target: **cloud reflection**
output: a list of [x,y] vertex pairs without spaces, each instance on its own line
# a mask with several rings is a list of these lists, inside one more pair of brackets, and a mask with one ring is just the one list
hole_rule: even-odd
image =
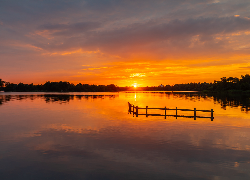
[[[22,154],[22,158],[28,159],[28,166],[38,166],[29,161],[32,156],[33,161],[43,160],[43,172],[53,172],[59,167],[59,163],[64,166],[60,168],[68,167],[65,172],[61,171],[61,174],[74,172],[76,167],[81,170],[74,174],[80,177],[87,176],[91,176],[95,179],[106,177],[109,179],[122,178],[121,174],[126,174],[125,179],[135,177],[138,179],[145,179],[146,176],[152,178],[162,179],[166,178],[189,179],[191,175],[192,179],[200,179],[201,175],[205,179],[211,179],[211,174],[226,177],[229,179],[236,176],[245,177],[249,176],[249,172],[245,171],[241,168],[235,168],[235,163],[244,164],[250,162],[250,152],[245,150],[236,150],[228,148],[224,146],[215,146],[212,141],[208,141],[202,140],[199,145],[194,145],[187,141],[188,135],[186,131],[177,138],[166,141],[156,139],[162,132],[147,131],[147,136],[142,136],[145,134],[144,130],[136,132],[131,128],[127,126],[122,128],[110,126],[106,128],[98,130],[83,130],[79,131],[59,129],[50,129],[39,132],[40,136],[30,137],[21,142],[23,148],[20,150],[27,152]],[[21,158],[18,151],[14,150],[8,153],[17,158],[16,162]],[[5,157],[6,160],[11,160],[13,166],[18,166],[18,164],[14,164],[10,157]],[[11,177],[4,172],[3,173],[4,177]],[[93,172],[100,170],[97,174],[93,176]],[[39,170],[37,174],[43,173]],[[52,165],[47,166],[48,162]],[[167,134],[171,135],[172,131]],[[13,169],[13,173],[17,172]],[[184,140],[178,140],[179,138]]]

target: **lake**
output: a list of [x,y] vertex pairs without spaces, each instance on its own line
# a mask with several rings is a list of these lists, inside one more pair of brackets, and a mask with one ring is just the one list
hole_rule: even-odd
[[[233,180],[237,179],[250,180],[250,134],[249,97],[208,96],[193,92],[184,92],[180,93],[162,92],[78,93],[6,93],[0,92],[0,180],[34,180],[66,179],[107,180],[142,180],[153,179],[160,180],[173,179],[184,180],[188,179],[197,180]],[[128,102],[140,107],[165,108],[175,108],[205,110],[213,110],[214,119],[204,118],[191,118],[179,117],[149,116],[140,115],[136,117],[128,113]],[[190,111],[181,111],[177,113],[186,116],[192,116],[194,112]],[[211,113],[197,111],[197,116],[211,116]],[[152,110],[148,113],[159,113],[164,114],[164,110]],[[167,111],[168,114],[174,115],[176,111]],[[138,113],[146,113],[141,108]]]

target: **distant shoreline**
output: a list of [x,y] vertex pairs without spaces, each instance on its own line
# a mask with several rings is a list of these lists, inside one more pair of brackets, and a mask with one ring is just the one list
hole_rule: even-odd
[[242,91],[244,90],[235,90],[217,91],[211,91],[207,90],[199,91],[185,91],[180,90],[178,91],[174,91],[156,90],[122,90],[118,91],[120,90],[116,91],[0,91],[0,93],[19,93],[17,92],[23,93],[27,92],[28,94],[29,92],[36,93],[72,93],[85,93],[83,92],[90,93],[97,93],[110,92],[117,93],[122,92],[133,93],[140,92],[151,93],[149,92],[156,93],[163,93],[161,92],[168,93],[193,93],[210,94],[235,94],[233,95],[242,94],[249,94],[250,96],[250,90]]
[[206,93],[219,93],[217,92],[224,93],[250,93],[250,75],[247,73],[244,77],[243,74],[240,79],[235,77],[235,78],[231,77],[227,78],[223,76],[220,81],[215,81],[212,83],[205,83],[207,82],[199,83],[192,83],[168,85],[164,85],[162,84],[158,86],[144,87],[134,87],[132,86],[120,87],[114,84],[106,85],[98,85],[82,84],[80,83],[76,85],[72,83],[64,81],[54,82],[47,81],[45,84],[36,85],[32,84],[25,84],[21,83],[17,84],[12,83],[3,81],[0,78],[0,91],[3,90],[6,92],[108,92],[131,91],[188,91],[194,91]]

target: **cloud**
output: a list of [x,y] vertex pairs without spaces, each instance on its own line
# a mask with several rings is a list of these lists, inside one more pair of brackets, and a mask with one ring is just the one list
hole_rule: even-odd
[[[239,10],[243,8],[242,6],[248,7],[250,5],[244,1],[236,3],[234,2],[223,2],[208,0],[200,2],[196,0],[188,1],[184,0],[174,1],[139,1],[135,2],[127,1],[112,1],[114,0],[104,1],[95,0],[82,3],[78,1],[71,3],[67,1],[63,1],[59,4],[55,1],[48,1],[32,3],[26,3],[29,8],[19,3],[12,5],[6,2],[4,4],[9,11],[4,10],[2,13],[8,13],[15,10],[17,14],[13,14],[8,17],[15,19],[19,13],[21,21],[17,22],[22,26],[18,27],[21,36],[25,28],[22,24],[27,24],[29,28],[28,32],[34,32],[50,36],[51,40],[48,45],[47,40],[38,40],[37,35],[33,39],[28,38],[21,40],[31,42],[31,44],[49,51],[57,51],[84,48],[88,50],[95,50],[98,48],[109,53],[117,51],[124,55],[133,49],[140,52],[149,49],[170,49],[173,47],[180,49],[187,48],[191,45],[194,48],[199,49],[191,44],[192,38],[197,35],[200,42],[206,42],[205,48],[217,47],[212,50],[223,47],[223,40],[216,44],[213,36],[217,34],[226,34],[245,30],[249,29],[249,20],[242,16],[238,17],[234,17],[235,13],[227,16],[232,7]],[[223,5],[226,12],[224,16],[211,16],[210,11],[211,6],[221,7]],[[69,16],[65,19],[61,16],[62,11]],[[43,18],[43,21],[36,21],[30,18]],[[12,28],[16,25],[10,23],[10,18],[7,22]],[[203,12],[200,12],[200,7],[204,8]],[[185,10],[192,9],[192,12]],[[29,10],[34,7],[33,11]],[[47,14],[42,13],[44,10]],[[25,23],[24,19],[28,20]],[[215,10],[220,13],[218,9]],[[57,7],[52,11],[55,6]]]
[[245,31],[250,29],[250,20],[243,18],[227,17],[225,18],[209,18],[189,19],[181,21],[177,19],[170,22],[158,22],[150,21],[146,23],[137,24],[133,24],[125,28],[115,30],[100,32],[93,32],[90,37],[90,38],[86,43],[86,45],[101,45],[108,43],[111,47],[117,46],[117,47],[142,45],[148,44],[154,42],[168,40],[172,41],[177,40],[183,40],[191,38],[196,35],[201,35],[201,41],[212,40],[208,36],[219,34],[227,34],[240,31]]
[[247,67],[241,67],[239,68],[250,69],[250,66],[245,66]]
[[[19,1],[7,1],[3,0],[0,7],[0,52],[2,64],[0,72],[7,74],[6,78],[10,77],[11,72],[14,68],[21,78],[24,70],[32,74],[32,67],[34,75],[37,71],[44,71],[44,78],[56,71],[72,71],[71,67],[81,69],[81,64],[95,64],[99,67],[112,62],[148,62],[152,63],[169,62],[174,62],[182,66],[196,60],[206,63],[210,58],[215,62],[233,57],[241,57],[249,55],[249,41],[250,23],[249,14],[250,2],[245,0],[232,1],[208,0],[170,0],[166,1],[158,0],[153,1],[149,0],[128,1],[120,0],[88,0],[82,1],[78,0],[72,1],[65,0],[59,1],[53,0],[35,1],[27,0],[23,2]],[[113,72],[114,77],[122,76]],[[130,73],[146,73],[139,71]],[[151,72],[160,71],[156,69]],[[15,64],[19,66],[13,68]]]
[[[216,38],[219,36],[226,36],[230,38],[234,32],[235,33],[249,31],[250,27],[250,20],[245,18],[236,17],[235,16],[218,18],[214,17],[210,18],[204,18],[180,20],[177,19],[167,22],[156,20],[152,20],[142,23],[135,23],[124,27],[113,29],[103,29],[96,31],[96,28],[104,27],[104,24],[94,23],[83,23],[78,29],[76,25],[65,25],[60,24],[54,25],[45,25],[41,28],[52,31],[51,35],[64,35],[64,37],[60,37],[60,39],[63,43],[57,43],[58,37],[49,44],[40,43],[35,45],[50,51],[56,51],[81,48],[85,50],[91,51],[99,50],[106,53],[126,56],[132,54],[149,53],[158,56],[165,54],[164,57],[169,55],[180,54],[176,51],[181,51],[182,53],[197,54],[206,52],[210,50],[214,54],[219,54],[231,51],[237,47],[229,45],[229,38]],[[77,33],[87,32],[81,36]],[[241,44],[248,43],[243,41],[242,40]]]
[[42,31],[47,31],[53,36],[70,36],[74,35],[74,36],[79,33],[84,33],[86,32],[97,28],[100,27],[101,23],[95,22],[79,22],[81,23],[67,24],[45,24],[39,27],[38,29]]

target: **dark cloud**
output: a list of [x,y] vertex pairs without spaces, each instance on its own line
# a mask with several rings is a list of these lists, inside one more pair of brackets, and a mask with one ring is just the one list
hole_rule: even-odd
[[81,23],[67,24],[46,24],[39,27],[39,30],[45,30],[52,31],[51,34],[51,35],[56,36],[60,35],[67,36],[74,35],[74,36],[79,33],[84,33],[91,30],[95,29],[101,26],[101,23],[95,22],[79,22]]
[[91,27],[99,27],[99,24],[84,24],[82,27],[90,30],[83,36],[78,36],[76,32],[84,32],[80,27],[78,28],[74,25],[70,26],[66,25],[51,25],[43,26],[44,29],[56,30],[62,30],[59,32],[54,33],[56,34],[65,35],[64,40],[63,38],[64,44],[56,44],[50,43],[49,45],[37,44],[39,46],[45,49],[57,51],[73,48],[82,48],[88,50],[94,50],[98,49],[112,53],[118,52],[125,49],[126,53],[148,46],[151,48],[152,53],[156,53],[152,49],[155,45],[160,44],[161,48],[165,49],[174,47],[180,50],[187,49],[196,49],[200,51],[202,46],[190,48],[190,46],[193,42],[194,36],[197,36],[199,43],[203,43],[203,51],[207,51],[207,49],[213,49],[217,51],[228,47],[225,47],[228,40],[220,41],[219,44],[215,38],[218,35],[229,35],[237,32],[250,30],[250,20],[245,18],[235,17],[224,17],[222,18],[204,18],[181,20],[177,19],[169,22],[153,21],[149,21],[145,23],[138,23],[132,24],[126,27],[108,30],[98,31],[91,31]]
[[[200,35],[200,41],[213,41],[212,35],[222,33],[222,34],[245,30],[249,30],[249,20],[243,17],[232,17],[236,14],[228,14],[233,7],[240,12],[246,12],[242,10],[248,7],[249,3],[242,1],[236,3],[232,1],[224,2],[209,0],[199,1],[195,0],[189,1],[184,0],[172,1],[115,1],[111,0],[103,1],[96,0],[92,1],[78,1],[70,2],[66,1],[43,1],[33,2],[27,1],[25,2],[3,1],[2,22],[12,30],[18,31],[20,41],[29,43],[50,50],[62,50],[83,47],[87,49],[96,48],[104,49],[113,48],[131,49],[128,47],[143,46],[153,43],[162,43],[162,41],[168,41],[164,45],[185,47],[190,45],[190,38],[195,35]],[[32,39],[23,36],[33,32],[38,29],[39,30],[48,30],[51,36],[65,36],[59,41],[63,41],[63,45],[57,43],[58,39],[56,38],[47,45],[42,43],[48,44],[45,40],[38,41],[36,37]],[[216,17],[210,14],[211,6],[217,11],[216,14],[222,14]],[[90,32],[89,31],[98,29],[96,28],[103,28],[95,32]],[[183,43],[178,43],[178,40],[183,40]],[[223,14],[219,9],[223,7]],[[12,39],[9,32],[8,38]],[[84,33],[88,32],[87,37]],[[11,23],[13,21],[17,24]]]
[[196,35],[201,35],[204,41],[206,38],[204,37],[222,33],[224,34],[236,32],[241,31],[250,30],[250,20],[245,18],[233,17],[227,17],[225,18],[209,18],[189,19],[182,21],[178,20],[174,20],[168,23],[160,22],[156,23],[151,21],[144,24],[133,24],[125,28],[103,32],[93,34],[90,40],[90,44],[94,42],[101,43],[106,43],[111,44],[116,42],[120,45],[126,45],[139,44],[150,43],[155,41],[172,40],[178,39],[189,38]]

